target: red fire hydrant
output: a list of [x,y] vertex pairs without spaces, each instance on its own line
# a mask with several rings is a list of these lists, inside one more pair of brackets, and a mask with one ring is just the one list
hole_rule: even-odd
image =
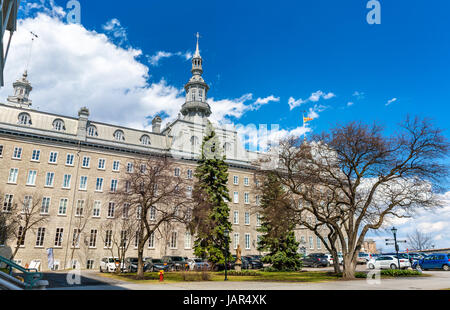
[[159,273],[159,281],[162,282],[164,281],[164,270],[160,270]]

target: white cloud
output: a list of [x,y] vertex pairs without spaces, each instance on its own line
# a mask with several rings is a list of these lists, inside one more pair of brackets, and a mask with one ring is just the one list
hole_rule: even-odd
[[388,106],[393,103],[397,101],[399,99],[395,98],[391,98],[393,99],[388,100],[386,104],[384,105]]
[[359,100],[363,99],[365,98],[365,94],[364,92],[356,91],[351,95],[357,98]]
[[114,42],[115,42],[120,46],[128,42],[127,32],[126,29],[122,26],[119,20],[115,18],[113,18],[103,25],[102,28]]
[[190,51],[182,52],[177,52],[175,53],[163,51],[159,51],[153,55],[149,56],[147,56],[149,63],[153,66],[157,66],[159,65],[159,61],[164,58],[171,58],[169,57],[177,56],[182,58],[186,60],[190,60],[192,58],[192,54]]
[[355,102],[348,102],[347,105],[347,107],[349,107],[355,104],[353,103]]
[[301,99],[301,98],[297,100],[295,98],[291,97],[289,98],[288,102],[290,109],[291,110],[292,110],[297,107],[309,102],[317,102],[321,99],[329,100],[330,99],[335,97],[336,96],[333,92],[325,93],[324,92],[320,90],[311,94],[309,98],[305,100]]

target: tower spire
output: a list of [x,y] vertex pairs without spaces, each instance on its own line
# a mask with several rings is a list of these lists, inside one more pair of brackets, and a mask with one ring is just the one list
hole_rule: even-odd
[[207,94],[209,87],[205,82],[202,76],[203,72],[202,64],[204,59],[200,56],[199,41],[200,35],[197,31],[196,38],[196,50],[193,56],[192,61],[192,71],[191,69],[192,76],[189,81],[185,86],[186,96],[186,102],[182,107],[181,112],[185,119],[193,119],[197,116],[204,118],[211,116],[211,110],[209,104],[205,101],[207,101]]

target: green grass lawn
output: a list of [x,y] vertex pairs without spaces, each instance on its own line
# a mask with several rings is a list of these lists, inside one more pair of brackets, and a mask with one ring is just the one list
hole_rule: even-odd
[[[276,272],[254,271],[244,272],[239,275],[228,274],[228,280],[232,281],[277,282],[295,283],[302,282],[316,283],[320,282],[337,281],[342,280],[342,276],[332,272],[326,271],[311,271],[289,272]],[[224,281],[224,271],[220,272],[207,272],[206,275],[201,272],[166,272],[164,275],[164,282],[168,283],[200,281]],[[136,280],[136,273],[122,274],[111,274],[107,273],[101,274],[102,276],[125,281],[135,283],[159,283],[159,272],[153,272],[144,274],[144,280]],[[430,276],[411,271],[409,272],[383,272],[381,278],[410,277]],[[356,278],[361,280],[366,278],[366,272],[356,272]]]

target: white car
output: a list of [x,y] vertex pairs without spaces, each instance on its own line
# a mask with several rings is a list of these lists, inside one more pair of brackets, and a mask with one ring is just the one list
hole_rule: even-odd
[[400,262],[400,269],[406,269],[410,267],[411,267],[411,265],[408,259],[400,258],[399,261],[396,256],[381,256],[379,257],[370,259],[367,264],[367,268],[370,269],[398,269],[398,261]]
[[[330,254],[324,254],[326,255],[328,260],[331,266],[332,265],[334,264],[334,259],[332,255]],[[340,265],[344,264],[343,263],[343,255],[339,253],[338,256],[338,260]]]
[[[107,258],[103,258],[100,262],[100,272],[115,272],[119,266],[120,265],[120,261],[118,258],[112,257],[105,257]],[[124,264],[122,264],[122,268],[124,271],[125,267]]]

